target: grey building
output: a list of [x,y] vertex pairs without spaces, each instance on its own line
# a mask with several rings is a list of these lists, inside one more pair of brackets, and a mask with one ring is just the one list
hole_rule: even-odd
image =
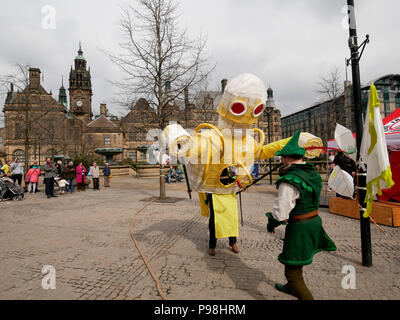
[[[334,138],[334,133],[337,123],[341,124],[352,131],[355,131],[355,125],[353,108],[352,85],[347,80],[344,84],[344,93],[334,100],[328,100],[316,103],[309,107],[304,108],[282,117],[282,138],[286,138],[291,136],[298,130],[309,132],[321,138],[325,144],[329,140]],[[400,107],[400,74],[393,74],[391,75],[386,75],[370,82],[361,88],[362,94],[362,101],[363,117],[367,108],[369,93],[369,88],[372,83],[376,86],[381,104],[380,108],[382,117],[385,117]]]

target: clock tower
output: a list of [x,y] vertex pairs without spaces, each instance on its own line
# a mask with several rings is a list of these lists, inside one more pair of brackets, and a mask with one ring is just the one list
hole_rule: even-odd
[[78,56],[77,54],[74,61],[75,63],[74,70],[71,65],[69,80],[70,111],[79,119],[83,121],[86,124],[90,122],[93,115],[91,107],[92,93],[90,67],[87,71],[86,66],[86,60],[83,55],[83,52],[81,48],[81,44],[79,44]]

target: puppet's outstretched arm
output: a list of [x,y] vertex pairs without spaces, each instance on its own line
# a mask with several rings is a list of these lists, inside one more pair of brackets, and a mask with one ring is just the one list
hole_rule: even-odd
[[[303,132],[300,134],[299,143],[300,147],[305,147],[306,151],[305,157],[310,158],[315,158],[321,153],[321,149],[307,149],[307,148],[312,147],[322,147],[323,144],[321,139],[309,133]],[[276,152],[282,150],[284,146],[288,143],[291,138],[292,137],[273,142],[263,146],[259,154],[256,158],[260,160],[272,158],[274,157]]]

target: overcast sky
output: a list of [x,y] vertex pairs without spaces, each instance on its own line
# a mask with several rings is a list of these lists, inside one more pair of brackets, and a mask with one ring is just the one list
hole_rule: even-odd
[[[343,21],[346,17],[346,0],[181,0],[181,22],[193,37],[201,33],[208,37],[208,52],[217,67],[210,80],[210,89],[220,89],[220,79],[229,79],[243,72],[253,73],[262,79],[267,87],[273,87],[276,105],[284,115],[312,104],[321,98],[316,94],[318,80],[336,66],[340,68],[344,80],[345,72],[344,59],[349,56],[348,41],[348,29],[343,27]],[[57,96],[63,74],[66,88],[70,68],[77,53],[79,41],[82,41],[82,49],[91,69],[93,94],[93,113],[99,114],[99,102],[109,102],[116,90],[106,80],[120,80],[121,74],[100,49],[116,51],[121,35],[118,24],[121,7],[131,4],[135,5],[135,0],[43,0],[16,0],[0,2],[0,75],[10,72],[16,63],[25,64],[40,68],[44,77],[43,87]],[[387,74],[400,73],[400,46],[398,34],[400,25],[399,18],[400,0],[356,0],[356,16],[360,43],[368,32],[371,40],[364,53],[361,63],[361,79],[363,83]],[[56,29],[44,29],[42,8],[48,4],[55,8]],[[111,113],[121,115],[126,113],[121,107],[108,103]],[[2,96],[1,106],[5,102]],[[348,74],[351,80],[351,69]]]

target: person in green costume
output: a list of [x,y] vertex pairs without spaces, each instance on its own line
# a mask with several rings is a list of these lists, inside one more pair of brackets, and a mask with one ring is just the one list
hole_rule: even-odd
[[278,190],[278,195],[271,212],[265,214],[268,218],[267,231],[273,233],[275,228],[282,224],[286,225],[285,235],[282,253],[278,256],[278,260],[285,265],[285,276],[288,282],[284,285],[278,283],[274,285],[279,291],[296,296],[299,300],[313,300],[313,296],[305,284],[302,273],[303,266],[311,264],[314,254],[322,250],[335,251],[336,246],[326,233],[322,225],[322,221],[318,213],[320,193],[322,188],[322,179],[311,163],[306,163],[302,160],[306,150],[298,145],[300,133],[298,130],[281,151],[276,152],[276,156],[281,156],[285,169],[276,183]]

